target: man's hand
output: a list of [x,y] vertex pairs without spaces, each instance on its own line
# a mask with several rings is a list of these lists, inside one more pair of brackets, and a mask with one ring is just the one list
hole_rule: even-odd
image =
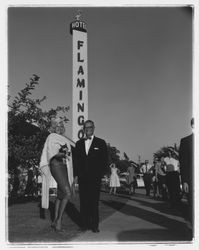
[[74,196],[75,192],[77,189],[78,178],[79,177],[75,176],[71,187],[72,189],[73,194]]
[[183,185],[183,189],[185,193],[189,193],[189,187],[188,183],[184,182]]

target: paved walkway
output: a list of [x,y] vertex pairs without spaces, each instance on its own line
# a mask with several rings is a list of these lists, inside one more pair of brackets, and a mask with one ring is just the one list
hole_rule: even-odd
[[[138,193],[131,197],[123,207],[100,223],[100,233],[94,233],[90,231],[86,231],[73,240],[76,244],[89,243],[113,243],[124,242],[128,243],[149,242],[166,242],[164,243],[173,242],[187,242],[191,240],[191,232],[187,227],[184,219],[179,211],[172,209],[170,209],[168,203],[156,200],[151,197],[145,197],[143,189],[139,189]],[[118,194],[117,199],[112,200],[110,195],[110,201],[106,201],[109,206],[115,207],[120,201],[120,197]]]

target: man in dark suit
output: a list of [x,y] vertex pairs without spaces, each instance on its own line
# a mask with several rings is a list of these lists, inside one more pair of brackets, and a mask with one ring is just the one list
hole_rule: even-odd
[[95,130],[94,122],[88,119],[84,124],[84,129],[85,137],[76,142],[74,172],[76,182],[78,178],[79,187],[80,207],[81,226],[83,230],[91,229],[94,232],[99,232],[99,210],[98,206],[100,194],[101,180],[105,172],[106,168],[108,164],[108,154],[106,142],[103,140],[94,136],[94,128]]
[[[188,202],[188,218],[192,225],[193,217],[192,219],[193,215],[193,164],[194,154],[193,150],[194,142],[194,137],[193,133],[181,139],[179,152],[180,170],[182,182],[183,190],[186,193]],[[191,121],[191,125],[193,129],[194,123],[194,121],[192,117]]]

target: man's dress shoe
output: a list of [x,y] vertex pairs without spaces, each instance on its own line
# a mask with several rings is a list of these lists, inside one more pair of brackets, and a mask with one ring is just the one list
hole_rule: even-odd
[[99,228],[92,228],[92,232],[96,233],[100,232]]
[[86,227],[80,227],[80,231],[83,232],[85,232],[90,228]]

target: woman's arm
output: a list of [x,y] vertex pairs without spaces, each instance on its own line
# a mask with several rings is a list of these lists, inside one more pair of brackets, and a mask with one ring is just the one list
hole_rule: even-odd
[[112,162],[109,166],[111,169],[113,165],[113,164]]
[[56,136],[52,136],[54,135],[52,133],[49,138],[47,148],[47,153],[48,161],[49,163],[50,159],[58,153],[60,148],[60,143],[56,140]]

